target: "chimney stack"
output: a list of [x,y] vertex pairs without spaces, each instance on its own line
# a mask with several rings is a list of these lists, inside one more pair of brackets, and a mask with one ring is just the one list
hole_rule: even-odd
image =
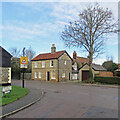
[[74,51],[73,54],[73,58],[76,59],[77,55],[76,51]]
[[51,50],[51,54],[53,54],[57,51],[56,50],[55,44],[52,44]]

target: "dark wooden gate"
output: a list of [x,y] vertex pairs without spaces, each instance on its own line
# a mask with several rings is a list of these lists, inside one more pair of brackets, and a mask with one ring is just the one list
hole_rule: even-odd
[[89,71],[82,71],[82,81],[90,80],[89,79]]

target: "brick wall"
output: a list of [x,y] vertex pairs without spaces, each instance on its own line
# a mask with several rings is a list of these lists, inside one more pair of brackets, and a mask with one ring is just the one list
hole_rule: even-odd
[[[27,80],[31,80],[32,78],[32,73],[24,73],[24,79]],[[21,73],[21,77],[20,77],[22,81],[23,77],[23,73]]]
[[[33,79],[38,80],[42,80],[46,81],[47,79],[47,72],[49,72],[50,74],[50,81],[58,81],[58,68],[57,70],[58,66],[58,62],[57,59],[50,59],[52,60],[43,60],[44,61],[45,61],[45,66],[46,67],[42,68],[42,60],[41,61],[32,61],[32,79],[35,80]],[[51,73],[53,73],[54,71],[55,75],[55,79],[52,79],[51,77]],[[50,67],[50,61],[53,60],[53,67]],[[38,65],[36,69],[35,66],[35,62],[37,62],[37,66]],[[35,78],[35,72],[37,72],[37,78]],[[41,78],[39,78],[39,72],[41,72]]]
[[[63,55],[59,58],[59,81],[66,81],[66,80],[69,80],[69,74],[70,74],[70,78],[72,76],[72,62],[71,60],[65,52],[64,55]],[[65,77],[63,78],[62,75],[65,73]],[[66,64],[65,64],[65,61],[66,61]],[[70,79],[71,79],[71,78]]]
[[100,73],[95,76],[100,76],[109,77],[113,77],[113,73],[108,71],[100,71],[98,72]]

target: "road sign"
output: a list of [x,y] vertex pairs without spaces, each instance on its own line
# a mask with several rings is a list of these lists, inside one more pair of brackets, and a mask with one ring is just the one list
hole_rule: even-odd
[[27,68],[28,60],[28,58],[24,56],[21,56],[21,60],[20,65],[21,68]]

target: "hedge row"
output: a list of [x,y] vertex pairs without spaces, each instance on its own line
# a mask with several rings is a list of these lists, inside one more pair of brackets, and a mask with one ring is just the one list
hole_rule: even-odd
[[94,81],[95,79],[95,82],[97,82],[109,84],[119,84],[120,86],[120,78],[118,77],[95,77]]

